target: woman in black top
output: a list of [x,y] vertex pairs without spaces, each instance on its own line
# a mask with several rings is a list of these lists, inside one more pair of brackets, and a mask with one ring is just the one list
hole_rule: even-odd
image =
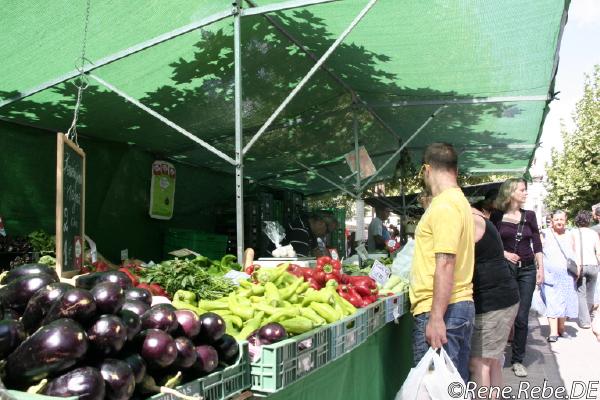
[[519,294],[517,282],[512,275],[504,257],[503,246],[500,236],[493,223],[486,219],[482,212],[473,208],[475,231],[475,264],[473,280],[474,300],[476,312],[473,335],[471,341],[471,355],[470,364],[471,380],[479,386],[503,386],[502,378],[503,356],[505,346],[514,320],[518,310]]

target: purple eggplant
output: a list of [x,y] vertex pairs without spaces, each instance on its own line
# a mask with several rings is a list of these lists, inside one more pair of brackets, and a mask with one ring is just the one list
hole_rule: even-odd
[[134,375],[134,379],[136,384],[140,383],[146,375],[146,369],[147,371],[146,363],[142,357],[138,353],[134,353],[124,357],[122,360],[126,362],[130,367]]
[[14,320],[0,320],[0,359],[3,359],[7,356],[22,342],[26,339],[27,335],[21,322]]
[[44,379],[50,375],[66,371],[78,362],[86,353],[88,349],[88,341],[84,330],[74,321],[70,319],[59,319],[41,328],[19,345],[7,358],[6,368],[8,381],[20,387]]
[[175,339],[177,351],[177,357],[173,364],[174,368],[188,368],[192,366],[196,362],[197,356],[193,342],[189,338],[185,337],[179,337]]
[[152,303],[152,295],[150,291],[143,288],[139,288],[135,288],[127,289],[125,293],[125,300],[140,300],[144,302],[150,306]]
[[96,316],[97,307],[92,295],[89,291],[84,289],[74,288],[66,291],[52,306],[43,320],[41,325],[45,325],[52,321],[62,318],[70,318],[85,325]]
[[125,361],[114,359],[105,359],[100,366],[100,371],[106,386],[106,398],[110,400],[128,400],[132,395],[135,389],[135,380],[134,375],[129,365]]
[[54,268],[43,264],[25,264],[20,266],[9,271],[3,278],[0,283],[1,284],[5,285],[17,279],[21,278],[25,276],[41,274],[45,274],[53,277],[55,282],[59,280],[59,278]]
[[122,310],[127,310],[132,312],[136,314],[141,318],[144,314],[146,312],[150,309],[150,306],[148,305],[144,302],[140,300],[126,300],[122,306]]
[[100,282],[91,289],[90,291],[97,305],[98,312],[102,314],[114,314],[118,312],[122,306],[125,300],[124,291],[117,283],[109,282]]
[[228,365],[233,365],[237,360],[239,356],[239,345],[233,336],[228,334],[224,334],[222,338],[215,342],[213,346],[217,351],[220,361]]
[[122,349],[127,338],[127,328],[119,317],[111,315],[103,315],[97,319],[87,331],[88,338],[92,349],[97,354],[107,355],[117,353]]
[[215,313],[209,312],[203,314],[199,317],[200,319],[201,326],[199,335],[197,337],[198,340],[204,343],[212,343],[217,341],[224,335],[226,327],[225,323],[222,317]]
[[175,331],[179,327],[174,309],[170,306],[165,304],[159,304],[152,307],[141,316],[142,324],[142,329],[159,329],[169,333]]
[[127,333],[127,340],[131,340],[140,332],[141,328],[141,321],[140,317],[136,314],[130,311],[126,310],[121,310],[118,314],[123,323],[126,327]]
[[107,271],[105,272],[98,272],[82,275],[77,278],[75,282],[76,287],[85,289],[90,290],[97,284],[101,282],[111,282],[119,284],[124,291],[132,287],[132,282],[130,278],[124,273],[120,271]]
[[199,316],[193,311],[184,309],[180,309],[175,311],[176,318],[178,322],[179,326],[177,330],[177,334],[187,337],[191,339],[195,338],[200,332],[201,325]]
[[147,329],[139,333],[134,340],[135,346],[144,360],[151,366],[160,367],[164,368],[169,366],[174,362],[177,357],[177,348],[173,339],[169,334],[161,330],[155,329]]
[[55,278],[46,274],[34,274],[20,277],[12,281],[8,284],[0,289],[0,299],[2,303],[21,313],[25,310],[26,306],[30,299],[37,291],[51,283],[57,282]]
[[91,367],[81,367],[73,370],[50,381],[44,392],[46,396],[67,397],[78,396],[78,400],[103,400],[105,395],[105,382],[103,377],[98,369]]
[[272,322],[265,325],[260,328],[257,333],[257,336],[261,344],[272,344],[280,341],[287,338],[287,333],[284,327],[280,324],[276,322]]
[[219,359],[217,351],[213,347],[209,345],[202,345],[200,346],[196,346],[195,351],[196,349],[197,359],[193,368],[200,372],[207,374],[213,371],[217,367],[219,363]]
[[21,320],[26,331],[30,333],[36,330],[40,325],[42,321],[54,303],[68,290],[73,288],[73,286],[66,283],[56,282],[45,287],[36,292],[30,299],[26,307]]

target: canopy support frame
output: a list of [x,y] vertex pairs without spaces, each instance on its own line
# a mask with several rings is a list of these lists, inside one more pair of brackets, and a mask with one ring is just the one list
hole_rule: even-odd
[[267,5],[261,6],[253,5],[253,8],[245,9],[240,9],[241,15],[242,17],[249,16],[264,14],[273,12],[282,11],[302,7],[339,1],[341,0],[290,0],[285,2],[281,3]]
[[382,172],[385,168],[411,141],[446,107],[446,105],[442,105],[442,106],[435,110],[419,128],[398,148],[392,155],[375,173],[375,174],[368,178],[361,188],[361,191],[365,189],[374,178]]
[[89,76],[105,87],[126,100],[167,125],[198,144],[225,161],[233,165],[236,165],[236,161],[226,154],[203,140],[197,137],[177,124],[142,103],[103,79],[91,73]]
[[296,163],[305,169],[324,180],[333,186],[337,188],[343,192],[347,194],[353,198],[357,199],[359,197],[354,193],[353,193],[343,186],[335,182],[329,178],[315,170],[315,169],[303,163],[298,160],[295,160]]
[[500,103],[514,102],[533,101],[548,101],[552,100],[552,96],[548,95],[532,95],[530,96],[498,96],[465,98],[443,99],[421,100],[398,101],[394,101],[387,103],[378,103],[370,105],[373,107],[396,107],[419,106],[439,105],[464,104],[477,104]]
[[243,152],[245,155],[249,151],[254,144],[279,115],[283,110],[299,92],[327,59],[350,33],[354,28],[363,18],[378,0],[370,0],[367,4],[344,31],[320,58],[317,62],[302,79],[298,84],[288,95],[267,120],[259,130],[244,147]]
[[235,3],[234,22],[234,67],[235,103],[235,161],[236,217],[236,237],[237,259],[240,264],[246,260],[243,260],[244,244],[244,198],[243,191],[244,187],[243,164],[244,153],[243,153],[242,86],[242,65],[241,60],[242,56],[241,49],[241,18],[242,14],[241,1]]

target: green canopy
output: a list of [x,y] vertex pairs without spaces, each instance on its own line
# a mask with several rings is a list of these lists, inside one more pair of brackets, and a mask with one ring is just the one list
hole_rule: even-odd
[[[349,189],[353,183],[342,179],[351,173],[343,155],[355,149],[353,122],[356,118],[359,144],[366,147],[377,169],[386,165],[374,181],[392,178],[399,155],[385,163],[437,109],[439,113],[406,146],[413,162],[418,164],[423,147],[434,141],[451,141],[460,151],[460,171],[471,173],[511,172],[524,173],[531,161],[553,90],[559,44],[569,4],[568,0],[523,1],[519,0],[378,0],[370,10],[244,156],[244,177],[269,185],[294,189],[308,194],[337,189],[321,176]],[[122,97],[127,95],[231,157],[235,158],[233,18],[231,0],[179,0],[175,3],[158,0],[91,0],[89,10],[85,48],[86,70],[101,80],[91,79],[84,93],[78,132],[87,138],[135,144],[157,156],[233,174],[234,166]],[[77,91],[74,82],[82,53],[87,1],[57,0],[24,0],[4,3],[0,21],[0,118],[16,123],[65,132],[72,120]],[[242,5],[247,12],[255,7],[301,7],[241,17],[243,138],[246,145],[273,112],[366,5],[368,0],[246,0]]]

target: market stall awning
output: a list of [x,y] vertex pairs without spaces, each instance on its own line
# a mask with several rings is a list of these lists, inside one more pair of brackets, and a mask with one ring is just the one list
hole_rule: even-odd
[[[353,183],[342,179],[351,173],[343,156],[354,149],[353,118],[359,123],[359,144],[366,147],[377,169],[386,166],[374,181],[392,178],[396,168],[396,158],[386,162],[435,111],[439,112],[406,147],[413,163],[419,163],[423,148],[432,141],[449,141],[460,150],[460,169],[471,174],[501,172],[524,173],[531,161],[553,90],[560,38],[566,19],[569,0],[517,1],[475,0],[435,1],[379,0],[245,155],[244,175],[252,180],[309,194],[336,188],[323,177],[351,190]],[[85,46],[86,70],[96,77],[84,93],[79,132],[87,137],[135,144],[159,156],[231,173],[233,165],[191,139],[190,134],[235,159],[234,118],[233,20],[230,0],[130,1],[105,0],[90,2]],[[71,122],[76,96],[74,81],[82,52],[87,2],[28,0],[5,3],[0,18],[0,118],[56,131],[66,131]],[[306,0],[246,0],[242,5],[249,15],[255,7],[283,8],[309,3],[304,7],[242,17],[243,127],[246,144],[321,56],[367,4],[367,0],[310,1]],[[188,132],[188,137],[138,106],[142,104]]]

